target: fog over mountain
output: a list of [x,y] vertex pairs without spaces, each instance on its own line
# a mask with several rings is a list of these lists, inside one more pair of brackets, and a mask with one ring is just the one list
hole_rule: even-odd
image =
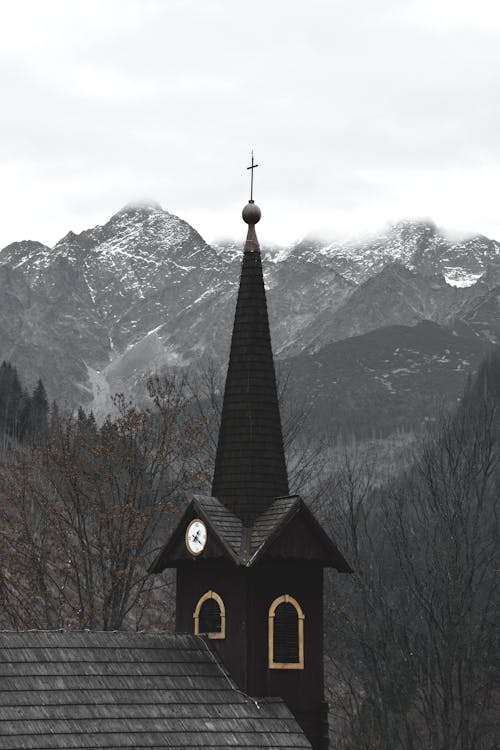
[[[374,397],[378,401],[371,428],[389,432],[397,427],[410,427],[433,415],[437,398],[447,403],[457,398],[467,373],[492,343],[500,341],[500,243],[481,235],[453,239],[429,220],[398,222],[376,236],[337,244],[311,237],[287,247],[262,247],[274,351],[324,422],[336,419],[338,428],[346,428],[348,418],[337,405],[352,403],[353,423],[358,419],[361,432]],[[51,248],[35,241],[17,241],[0,250],[0,323],[2,334],[0,356],[16,365],[32,382],[41,375],[51,396],[70,409],[81,404],[103,416],[111,407],[110,395],[118,391],[137,397],[147,374],[165,367],[194,367],[208,357],[222,363],[227,358],[242,248],[230,239],[211,247],[192,226],[155,203],[127,204],[103,225],[75,234],[71,231]]]

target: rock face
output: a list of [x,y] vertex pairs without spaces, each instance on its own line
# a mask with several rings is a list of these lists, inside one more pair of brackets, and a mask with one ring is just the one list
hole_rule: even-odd
[[[16,242],[0,250],[0,356],[16,365],[27,381],[42,377],[50,396],[69,408],[81,403],[103,415],[110,409],[113,392],[136,393],[146,374],[166,366],[185,366],[208,356],[222,362],[227,358],[242,248],[230,242],[211,247],[190,225],[155,204],[128,204],[103,225],[77,234],[70,232],[51,249],[35,241]],[[423,346],[426,331],[432,341],[468,341],[449,361],[448,370],[461,371],[457,360],[474,363],[488,344],[500,341],[500,244],[481,236],[451,241],[430,222],[399,222],[380,235],[357,242],[326,244],[311,238],[287,248],[263,246],[265,275],[275,355],[293,365],[297,382],[307,390],[303,374],[318,368],[336,378],[327,362],[339,368],[338,352],[371,350],[374,341],[387,343],[392,337],[400,353],[399,337],[415,335],[414,346]],[[430,361],[427,351],[408,368],[414,375],[438,364],[439,352]],[[335,401],[333,382],[323,379],[314,401]],[[388,373],[399,367],[401,355],[386,355]],[[395,393],[408,380],[390,377]],[[420,329],[421,321],[432,321],[440,329]],[[350,382],[358,382],[356,374],[348,368]],[[382,394],[390,394],[387,377],[383,386]],[[446,372],[446,362],[440,361],[439,368]]]
[[395,262],[416,270],[426,276],[443,275],[450,285],[461,287],[471,286],[485,272],[490,264],[496,268],[500,267],[500,243],[480,235],[456,239],[447,238],[432,221],[402,221],[389,226],[384,233],[358,241],[347,242],[342,245],[337,243],[325,244],[313,239],[298,243],[291,251],[304,257],[324,256],[336,270],[347,278],[358,283],[377,273],[387,264]]
[[[51,249],[34,242],[13,243],[0,252],[0,262],[20,276],[44,311],[45,331],[33,331],[33,344],[45,342],[44,334],[50,332],[50,348],[55,359],[52,371],[42,370],[48,389],[69,404],[81,403],[90,404],[95,397],[94,388],[97,380],[106,389],[106,367],[113,366],[117,370],[119,360],[125,358],[127,367],[137,369],[137,359],[142,353],[140,370],[153,366],[158,355],[162,363],[181,363],[186,355],[182,340],[177,347],[168,345],[179,314],[203,295],[207,285],[217,283],[217,254],[189,224],[154,205],[127,205],[105,224],[77,235],[70,232]],[[17,348],[14,343],[3,356],[19,361]],[[24,361],[18,363],[21,369],[32,373],[38,363],[35,357],[31,367]],[[19,340],[16,346],[21,347],[27,342]],[[139,346],[136,357],[130,351]]]

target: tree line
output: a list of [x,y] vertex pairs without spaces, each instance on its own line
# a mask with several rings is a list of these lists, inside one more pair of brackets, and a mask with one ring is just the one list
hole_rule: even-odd
[[[15,442],[35,444],[43,440],[48,432],[50,417],[49,403],[43,382],[39,379],[32,393],[22,385],[16,368],[4,360],[0,366],[0,434],[3,438],[4,442],[12,438]],[[53,404],[53,411],[58,408]]]

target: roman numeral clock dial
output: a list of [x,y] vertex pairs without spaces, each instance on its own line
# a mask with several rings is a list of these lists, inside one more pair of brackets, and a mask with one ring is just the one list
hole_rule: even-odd
[[199,519],[194,519],[189,524],[186,530],[185,540],[187,549],[192,556],[197,556],[201,554],[206,546],[207,536],[207,529],[204,522]]

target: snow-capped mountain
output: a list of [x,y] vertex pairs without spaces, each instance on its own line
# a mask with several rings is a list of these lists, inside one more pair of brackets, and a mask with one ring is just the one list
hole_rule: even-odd
[[[67,407],[81,403],[104,414],[110,407],[110,395],[119,391],[131,394],[147,373],[169,365],[194,365],[206,356],[223,362],[228,352],[242,247],[227,241],[212,247],[189,224],[153,203],[127,205],[102,225],[77,234],[70,232],[52,248],[33,241],[16,242],[0,250],[0,357],[11,360],[28,380],[42,376],[50,395]],[[486,343],[500,338],[500,244],[479,235],[452,241],[431,222],[399,222],[377,236],[343,244],[326,244],[311,238],[287,248],[263,246],[264,265],[274,349],[279,358],[316,357],[333,342],[392,326],[413,326],[426,319],[451,329],[459,320],[471,335]]]
[[357,283],[365,280],[390,263],[397,262],[409,268],[414,269],[427,276],[441,274],[451,286],[466,287],[475,283],[486,271],[489,265],[500,267],[500,243],[480,235],[452,239],[429,220],[416,221],[401,221],[388,226],[382,233],[359,240],[353,240],[340,244],[336,242],[327,244],[313,238],[304,240],[292,247],[292,253],[307,258],[322,257],[340,273],[347,278]]
[[[41,290],[51,298],[59,297],[61,285],[66,292],[78,290],[81,306],[94,311],[99,320],[106,323],[111,338],[110,347],[114,347],[114,337],[119,349],[130,344],[130,335],[144,333],[149,323],[143,318],[132,319],[131,309],[137,307],[145,299],[153,296],[164,289],[166,280],[170,279],[175,283],[166,305],[181,304],[183,293],[202,293],[205,280],[213,269],[216,255],[212,249],[190,225],[155,204],[126,205],[105,224],[78,234],[70,232],[51,249],[34,242],[22,242],[7,246],[0,254],[0,261],[22,272],[32,287]],[[127,318],[126,339],[122,340],[121,320]],[[64,278],[67,271],[71,278]]]

